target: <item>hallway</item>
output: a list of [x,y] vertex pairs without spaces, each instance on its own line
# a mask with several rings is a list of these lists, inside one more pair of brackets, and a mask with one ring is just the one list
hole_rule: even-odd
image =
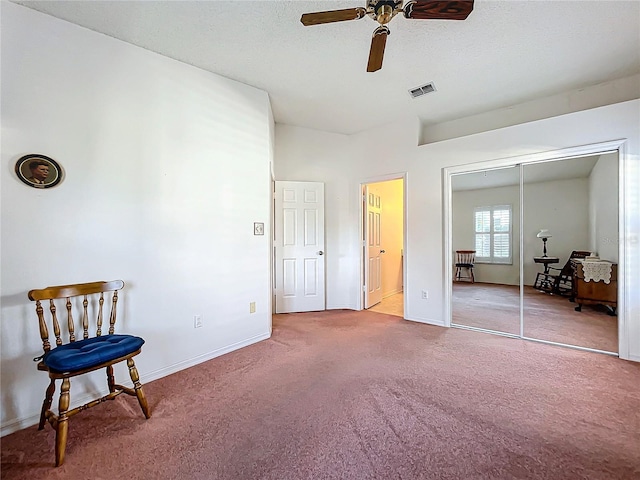
[[368,309],[369,311],[388,314],[401,317],[404,317],[404,307],[403,292],[399,292],[401,293],[394,294],[385,298],[379,303]]

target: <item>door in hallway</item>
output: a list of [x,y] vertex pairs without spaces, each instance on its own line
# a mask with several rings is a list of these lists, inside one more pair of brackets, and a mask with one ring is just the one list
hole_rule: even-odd
[[382,281],[381,256],[384,252],[381,241],[381,223],[382,203],[381,196],[378,189],[373,185],[365,185],[363,199],[365,203],[365,217],[364,221],[365,225],[364,231],[365,235],[364,243],[365,247],[365,270],[364,274],[365,282],[365,308],[369,308],[382,300]]

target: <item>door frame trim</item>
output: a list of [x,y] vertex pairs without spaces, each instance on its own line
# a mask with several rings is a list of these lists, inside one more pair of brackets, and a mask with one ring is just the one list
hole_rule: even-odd
[[[359,236],[358,241],[359,255],[360,263],[359,261],[360,282],[358,287],[359,292],[356,310],[361,311],[364,305],[364,292],[365,282],[364,269],[365,255],[363,242],[364,226],[364,206],[362,197],[364,185],[402,179],[403,183],[403,256],[402,260],[403,264],[403,292],[407,291],[407,267],[408,263],[407,238],[407,227],[408,211],[407,206],[408,176],[407,171],[371,177],[361,180],[358,185],[359,213]],[[407,319],[408,303],[408,298],[404,294],[403,303],[403,318]]]
[[[630,169],[631,157],[627,151],[628,138],[604,142],[499,159],[442,168],[443,199],[443,268],[445,285],[443,302],[444,326],[451,327],[452,321],[452,271],[451,267],[453,259],[451,250],[452,244],[452,201],[451,178],[455,174],[471,173],[493,168],[502,168],[606,153],[618,151],[618,232],[619,238],[618,257],[618,340],[618,356],[623,359],[629,359],[628,310],[629,303],[627,299],[629,295],[626,279],[627,245],[631,240],[628,232],[629,220],[624,202],[626,193],[625,172]],[[523,234],[521,229],[519,242],[523,242]],[[523,281],[521,276],[521,286]]]

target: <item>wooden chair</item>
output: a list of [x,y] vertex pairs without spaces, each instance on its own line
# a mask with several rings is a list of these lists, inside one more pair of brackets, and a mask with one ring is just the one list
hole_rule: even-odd
[[[108,282],[101,281],[89,283],[48,287],[44,289],[32,290],[28,293],[29,299],[36,302],[36,310],[44,352],[43,356],[36,358],[38,370],[48,372],[50,380],[42,407],[39,425],[39,430],[43,430],[45,421],[49,422],[56,432],[55,455],[55,465],[60,467],[64,463],[69,418],[74,415],[88,408],[113,399],[121,393],[136,396],[145,417],[150,419],[150,412],[134,362],[133,357],[139,353],[144,342],[142,338],[130,335],[118,335],[114,333],[118,292],[125,285],[121,279]],[[82,406],[70,410],[70,378],[97,370],[105,367],[109,393]],[[126,360],[134,388],[129,388],[115,383],[113,365]],[[63,343],[60,324],[57,317],[56,299],[66,299],[58,303],[64,304],[67,320],[62,329],[68,331],[69,343]],[[49,303],[50,318],[55,338],[56,347],[51,348],[47,323],[41,300]],[[50,410],[55,390],[55,380],[62,380],[58,416]],[[103,307],[105,302],[109,303],[109,292],[111,292],[111,303],[108,320],[108,334],[102,336],[103,320]],[[82,340],[76,340],[73,312],[81,313]],[[89,312],[95,315],[95,336],[89,337]]]
[[[463,279],[468,279],[472,283],[474,283],[474,275],[473,271],[475,259],[475,250],[456,250],[456,258],[455,265],[456,269],[454,277],[454,281],[460,281]],[[466,270],[467,274],[466,276],[462,276],[463,270]]]
[[588,251],[572,251],[569,258],[565,264],[561,269],[549,267],[549,275],[553,280],[551,292],[555,294],[565,296],[569,296],[572,301],[574,296],[573,292],[574,290],[573,279],[573,269],[571,261],[573,259],[584,259],[592,253]]

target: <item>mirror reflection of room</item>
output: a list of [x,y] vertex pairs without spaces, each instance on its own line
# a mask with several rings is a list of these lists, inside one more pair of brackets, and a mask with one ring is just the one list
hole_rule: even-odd
[[[452,191],[452,325],[491,331],[616,354],[618,350],[617,294],[618,234],[618,151],[581,157],[526,164],[522,166],[522,236],[520,236],[520,169],[515,167],[452,175],[451,179]],[[523,252],[522,326],[520,322],[520,247]],[[473,259],[460,260],[464,251],[473,253]]]
[[572,345],[614,353],[618,351],[617,296],[618,229],[618,153],[606,154],[523,165],[523,195],[524,297],[523,302],[524,336],[563,344]]
[[518,166],[456,175],[452,176],[452,245],[453,249],[452,324],[516,335],[520,335],[520,275],[519,266],[520,248],[519,244],[520,206],[520,172]]

